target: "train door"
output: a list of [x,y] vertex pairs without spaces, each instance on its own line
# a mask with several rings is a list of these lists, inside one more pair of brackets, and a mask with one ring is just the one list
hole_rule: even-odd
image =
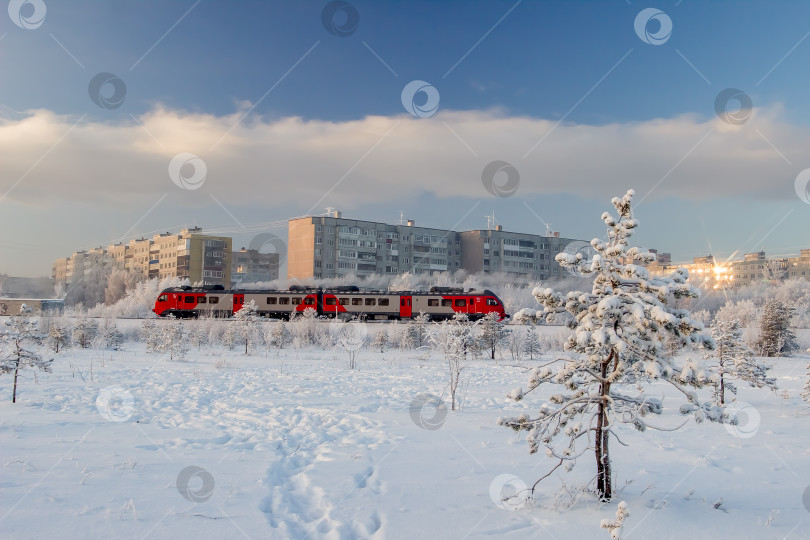
[[237,312],[243,307],[244,303],[244,294],[234,294],[233,297],[233,313]]
[[400,296],[400,318],[412,318],[412,296]]

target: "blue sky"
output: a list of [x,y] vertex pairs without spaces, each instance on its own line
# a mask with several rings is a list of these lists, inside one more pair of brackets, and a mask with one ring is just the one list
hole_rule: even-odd
[[[810,165],[810,103],[806,98],[810,45],[810,5],[805,2],[654,2],[349,2],[360,18],[356,31],[343,38],[328,33],[320,17],[327,2],[121,1],[43,1],[48,10],[40,27],[25,30],[0,11],[0,163],[0,228],[0,272],[18,275],[48,275],[54,258],[121,238],[196,223],[206,228],[237,228],[339,206],[347,217],[397,222],[401,212],[427,227],[483,228],[492,211],[507,230],[545,232],[545,222],[564,236],[587,239],[604,234],[599,218],[612,197],[633,186],[639,194],[639,244],[671,252],[677,261],[712,252],[720,256],[762,249],[774,253],[793,253],[810,246],[810,207],[795,194],[794,178]],[[179,151],[196,153],[209,165],[204,187],[191,192],[172,185],[165,168]],[[494,197],[481,187],[480,170],[496,158],[513,164],[521,175],[521,185],[512,197]],[[399,93],[411,80],[426,80],[441,94],[436,115],[417,119],[404,110]],[[88,99],[88,82],[99,72],[111,72],[127,84],[122,106],[105,110]],[[730,125],[715,114],[715,98],[725,88],[738,88],[752,99],[754,114],[740,125]],[[654,6],[672,20],[672,35],[661,46],[644,43],[633,29],[637,13]],[[233,232],[237,243],[248,244],[253,233]],[[34,5],[23,5],[23,16],[32,16]]]

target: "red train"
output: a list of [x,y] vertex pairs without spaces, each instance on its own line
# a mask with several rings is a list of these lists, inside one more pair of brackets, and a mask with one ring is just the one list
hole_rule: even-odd
[[202,315],[229,317],[253,300],[258,308],[257,313],[262,316],[289,319],[292,314],[310,308],[315,310],[318,315],[327,317],[354,318],[389,320],[411,319],[423,312],[430,315],[432,320],[448,319],[456,313],[466,313],[472,319],[479,319],[491,312],[497,312],[502,320],[507,316],[502,302],[491,290],[477,291],[446,287],[432,287],[429,292],[416,292],[400,291],[396,292],[364,291],[355,286],[344,286],[326,289],[291,286],[289,290],[226,290],[220,286],[198,287],[187,286],[162,290],[153,310],[158,316],[195,317]]

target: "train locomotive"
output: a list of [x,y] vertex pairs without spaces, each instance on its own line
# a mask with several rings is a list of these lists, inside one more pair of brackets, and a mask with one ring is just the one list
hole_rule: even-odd
[[476,291],[450,287],[433,287],[427,292],[363,290],[356,286],[341,286],[323,289],[292,285],[288,290],[259,290],[241,289],[227,290],[220,286],[191,287],[187,286],[164,289],[158,296],[153,310],[159,317],[174,316],[180,318],[189,318],[202,316],[229,317],[240,310],[247,303],[254,302],[259,316],[288,319],[296,313],[301,313],[307,309],[314,309],[318,316],[330,318],[378,320],[409,320],[424,312],[434,320],[450,319],[455,313],[466,313],[471,320],[479,319],[491,312],[498,313],[501,320],[507,317],[503,304],[496,294],[489,290]]

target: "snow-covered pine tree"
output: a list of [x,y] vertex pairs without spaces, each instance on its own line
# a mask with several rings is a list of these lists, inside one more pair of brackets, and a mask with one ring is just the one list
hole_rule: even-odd
[[377,347],[380,351],[382,353],[388,345],[389,341],[388,338],[388,334],[384,326],[377,332],[371,345],[376,349]]
[[420,311],[420,314],[413,319],[413,322],[416,328],[416,347],[419,348],[426,344],[429,339],[428,327],[430,319],[430,315]]
[[105,316],[99,329],[99,336],[103,345],[108,348],[118,348],[121,344],[123,340],[123,335],[120,331],[114,318]]
[[731,321],[717,320],[712,330],[712,336],[716,344],[712,357],[716,358],[718,365],[714,378],[717,401],[719,405],[725,404],[725,389],[729,390],[735,394],[737,390],[733,383],[735,379],[749,383],[753,387],[761,388],[766,387],[772,390],[776,390],[776,383],[774,378],[767,377],[770,367],[757,361],[753,351],[742,340],[742,329],[739,322],[735,320]]
[[473,341],[472,325],[467,315],[463,313],[455,313],[452,319],[444,321],[440,324],[435,326],[430,333],[429,339],[434,348],[443,353],[448,366],[448,384],[451,400],[451,409],[455,412],[457,404],[457,395],[468,348]]
[[542,348],[541,348],[535,324],[530,324],[526,329],[523,346],[523,354],[531,359],[542,354]]
[[82,348],[89,348],[92,344],[98,332],[98,325],[94,320],[89,319],[84,313],[77,318],[72,333],[72,340]]
[[168,353],[170,360],[183,360],[189,349],[188,341],[188,334],[183,323],[179,321],[172,321],[163,325],[160,334],[158,350],[161,352]]
[[533,294],[543,307],[542,314],[548,322],[563,319],[575,332],[563,347],[574,354],[534,369],[530,374],[528,390],[515,389],[509,396],[517,401],[545,383],[561,384],[569,392],[553,395],[541,407],[536,417],[501,418],[498,423],[518,431],[525,429],[532,454],[545,445],[547,455],[559,460],[553,470],[565,464],[568,470],[583,452],[592,448],[596,461],[596,489],[601,500],[611,500],[613,493],[609,439],[618,422],[630,423],[642,431],[649,426],[643,416],[663,413],[661,401],[645,394],[645,384],[655,380],[667,381],[685,395],[689,403],[681,408],[682,414],[695,411],[697,420],[722,421],[722,410],[699,400],[697,393],[686,388],[702,384],[694,377],[681,377],[673,361],[662,354],[664,336],[671,336],[682,346],[701,343],[712,349],[714,341],[701,333],[702,325],[691,319],[688,310],[673,307],[678,298],[698,297],[699,291],[687,283],[688,271],[679,268],[668,277],[652,277],[646,268],[626,261],[652,262],[656,255],[629,246],[628,241],[637,225],[630,204],[635,191],[629,190],[624,197],[612,199],[619,219],[606,212],[601,217],[607,228],[608,241],[594,239],[591,244],[597,254],[587,263],[580,254],[559,253],[555,259],[562,266],[594,278],[590,292],[574,291],[564,294],[548,289],[535,288]]
[[255,302],[252,300],[248,303],[243,305],[241,309],[234,314],[232,319],[229,323],[229,329],[232,333],[236,342],[245,344],[245,354],[247,355],[249,351],[249,345],[254,344],[258,338],[258,318],[257,314],[258,308]]
[[0,338],[0,373],[14,373],[12,403],[16,403],[18,376],[19,370],[25,368],[38,369],[50,373],[52,359],[45,359],[35,350],[42,338],[37,332],[37,323],[28,317],[14,314],[6,323]]
[[145,343],[145,349],[147,353],[155,353],[160,352],[161,348],[162,332],[161,328],[157,325],[155,321],[147,319],[143,321],[138,332],[139,339]]
[[762,356],[771,357],[787,355],[799,348],[797,343],[795,334],[790,330],[790,322],[794,310],[777,298],[769,298],[765,303],[760,320],[760,333],[757,345]]
[[64,322],[61,318],[52,320],[46,340],[47,345],[53,349],[55,353],[58,353],[60,349],[69,345],[70,340],[68,332]]
[[490,359],[494,360],[496,349],[505,342],[509,333],[505,326],[498,313],[490,312],[480,320],[481,330],[480,340],[482,345],[482,348],[490,353]]

